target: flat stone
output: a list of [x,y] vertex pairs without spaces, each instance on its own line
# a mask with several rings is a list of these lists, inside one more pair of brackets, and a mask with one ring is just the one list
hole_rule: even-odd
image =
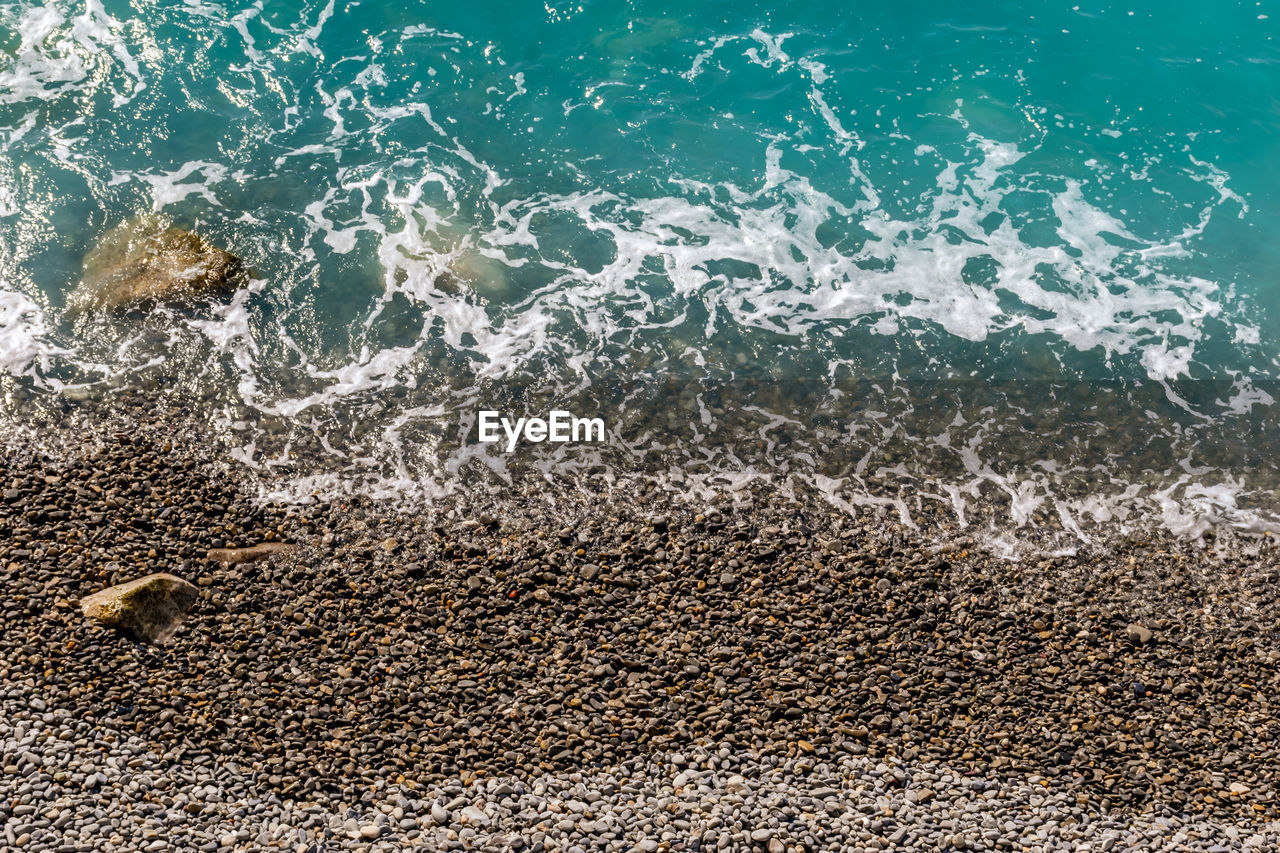
[[1136,645],[1144,645],[1150,642],[1153,638],[1153,632],[1145,626],[1137,623],[1133,623],[1128,626],[1126,630],[1126,634],[1130,642]]
[[490,822],[489,818],[482,809],[475,806],[467,806],[461,810],[460,817],[460,822],[466,825],[483,827],[488,825]]
[[293,544],[280,542],[268,542],[246,547],[213,549],[208,550],[207,559],[212,562],[216,562],[226,565],[257,562],[277,555],[290,553],[296,550],[297,546]]

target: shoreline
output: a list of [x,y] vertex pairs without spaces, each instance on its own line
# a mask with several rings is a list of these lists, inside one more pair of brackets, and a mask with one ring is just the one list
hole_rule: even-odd
[[178,444],[178,454],[225,478],[246,502],[285,509],[373,500],[385,513],[488,502],[494,512],[544,494],[606,496],[627,503],[637,492],[687,508],[750,504],[757,496],[821,507],[820,511],[905,526],[929,547],[984,547],[1015,560],[1038,554],[1104,552],[1116,545],[1161,541],[1206,543],[1220,554],[1253,553],[1277,546],[1280,535],[1269,508],[1256,502],[1273,490],[1251,490],[1245,503],[1215,480],[1194,481],[1183,471],[1144,471],[1138,479],[1115,478],[1098,466],[1053,484],[1036,479],[1034,463],[1001,473],[985,468],[959,480],[901,470],[902,446],[877,473],[836,480],[801,466],[772,470],[740,458],[739,467],[687,466],[680,461],[634,457],[611,445],[603,456],[598,445],[573,447],[580,457],[546,443],[525,445],[512,454],[406,460],[391,466],[361,445],[350,451],[317,444],[319,435],[271,428],[262,433],[230,410],[160,380],[137,388],[117,388],[101,398],[36,390],[0,377],[0,445],[8,453],[58,467],[58,457],[93,452],[118,440],[115,433],[143,429],[156,445]]
[[[728,758],[764,779],[779,762],[792,776],[780,797],[835,786],[833,817],[911,791],[900,779],[873,796],[880,765],[953,780],[930,786],[940,822],[1017,806],[1021,828],[1051,806],[1064,821],[1055,840],[1071,845],[1063,826],[1089,826],[1125,841],[1117,826],[1163,826],[1168,841],[1186,826],[1229,845],[1261,832],[1276,844],[1277,724],[1270,699],[1278,682],[1274,549],[1209,551],[1170,538],[1118,541],[1108,548],[1014,560],[903,528],[890,513],[850,515],[811,497],[753,489],[737,501],[682,503],[661,489],[590,493],[535,483],[513,496],[465,495],[413,513],[365,499],[301,506],[264,505],[243,492],[222,461],[197,453],[199,430],[157,409],[151,422],[103,419],[92,439],[68,432],[40,437],[59,456],[9,455],[0,470],[6,629],[0,639],[0,736],[6,756],[55,755],[62,748],[30,738],[75,716],[69,739],[109,737],[160,757],[155,772],[232,763],[253,780],[252,800],[366,806],[368,791],[399,791],[418,837],[398,825],[352,837],[344,816],[330,841],[389,850],[460,843],[461,805],[441,824],[430,808],[472,790],[495,810],[484,830],[529,835],[518,796],[507,809],[488,787],[555,779],[601,780],[620,765],[678,754]],[[202,598],[168,646],[141,646],[84,620],[74,603],[84,594],[153,571],[171,571],[198,585]],[[666,838],[635,827],[567,836],[543,849],[628,849],[652,839],[666,849],[709,849],[691,834],[708,816]],[[714,849],[827,849],[828,842],[789,830],[752,840],[752,827],[715,827]],[[845,842],[937,850],[937,837],[913,832],[919,816],[901,824],[846,828]],[[9,803],[4,827],[35,825],[44,809],[17,814],[40,762],[6,763],[0,782]],[[85,806],[106,796],[118,805],[137,793],[109,775],[94,785],[44,772],[59,796]],[[292,541],[299,551],[254,564],[224,565],[205,558],[210,548]],[[729,777],[704,762],[709,788],[719,803]],[[194,849],[259,849],[256,836]],[[1133,622],[1153,631],[1150,643],[1129,641]],[[971,782],[1001,794],[985,799],[963,794]],[[178,775],[169,786],[189,795],[201,786]],[[621,786],[601,800],[625,811]],[[761,797],[757,820],[777,819]],[[665,771],[643,770],[640,789]]]

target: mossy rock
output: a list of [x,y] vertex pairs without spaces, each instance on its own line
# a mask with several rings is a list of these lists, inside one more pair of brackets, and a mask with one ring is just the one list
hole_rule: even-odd
[[195,586],[172,574],[158,573],[104,589],[81,600],[81,609],[84,616],[121,632],[139,641],[149,643],[161,643],[168,639],[184,620],[187,613],[198,597],[198,591]]
[[81,281],[68,300],[69,310],[74,314],[92,310],[116,311],[163,302],[186,301],[231,292],[248,282],[247,269],[238,257],[213,245],[195,233],[171,226],[156,218],[147,217],[129,222],[109,232],[84,259]]

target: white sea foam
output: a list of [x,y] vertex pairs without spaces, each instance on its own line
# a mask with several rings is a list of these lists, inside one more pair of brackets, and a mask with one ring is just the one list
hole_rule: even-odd
[[[545,389],[572,394],[656,351],[704,379],[723,367],[725,339],[753,336],[803,350],[867,334],[885,337],[884,353],[831,352],[827,374],[902,378],[888,339],[909,340],[930,358],[941,359],[954,343],[1034,338],[1050,353],[1095,354],[1104,371],[1121,360],[1167,388],[1198,371],[1210,333],[1256,348],[1264,333],[1235,310],[1226,286],[1189,272],[1209,223],[1223,210],[1242,217],[1249,209],[1220,167],[1191,157],[1184,173],[1205,191],[1173,233],[1147,233],[1083,180],[1024,167],[1038,143],[987,138],[970,127],[965,104],[955,103],[952,142],[895,135],[921,168],[911,189],[840,93],[833,59],[800,55],[799,38],[758,29],[746,35],[712,37],[694,55],[681,83],[705,84],[705,75],[746,73],[790,78],[807,137],[761,134],[755,164],[733,181],[680,172],[636,195],[604,182],[575,190],[540,192],[474,153],[447,101],[415,87],[408,98],[386,92],[405,71],[401,48],[440,41],[449,53],[484,52],[483,66],[505,64],[493,47],[422,25],[376,35],[359,57],[322,56],[343,10],[328,0],[283,23],[260,2],[233,13],[209,1],[190,5],[188,13],[225,26],[267,88],[262,168],[202,158],[171,169],[114,170],[101,188],[93,143],[67,125],[51,133],[51,156],[104,191],[141,186],[156,210],[181,210],[198,197],[216,207],[253,181],[280,182],[296,193],[272,219],[255,208],[241,213],[243,244],[263,258],[289,256],[278,275],[194,316],[173,315],[172,350],[204,344],[210,377],[221,364],[237,375],[237,400],[252,412],[238,460],[267,472],[298,462],[292,445],[274,446],[256,429],[254,417],[283,418],[314,437],[336,463],[332,472],[306,470],[275,491],[300,496],[358,488],[381,495],[437,493],[473,464],[508,477],[503,457],[468,444],[448,451],[423,438],[423,424],[457,422],[476,401],[477,389],[446,388],[427,405],[423,385],[432,346],[443,345],[477,387],[537,376]],[[920,440],[955,455],[965,474],[950,482],[917,483],[920,500],[940,502],[968,525],[985,489],[1004,494],[1013,526],[1047,513],[1075,534],[1144,506],[1177,530],[1194,536],[1207,518],[1248,525],[1243,486],[1217,485],[1211,472],[1156,492],[1117,483],[1112,492],[1068,499],[1057,489],[1070,464],[999,466],[982,432],[972,441],[958,429]],[[907,524],[918,507],[874,487],[873,480],[911,480],[918,473],[865,456],[847,472],[821,472],[821,444],[810,441],[790,456],[777,436],[810,428],[789,414],[746,400],[726,403],[753,417],[766,464],[742,461],[729,446],[712,447],[727,428],[706,395],[699,395],[686,440],[652,427],[640,437],[613,436],[624,452],[642,461],[667,452],[694,491],[736,488],[763,478],[806,481],[848,507],[889,507]],[[49,100],[111,65],[118,99],[143,91],[151,53],[122,39],[122,26],[91,0],[80,15],[60,1],[3,12],[22,40],[0,72],[0,101]],[[59,348],[38,304],[7,285],[0,292],[0,368],[40,377],[59,360],[91,359]],[[338,264],[382,288],[349,317],[350,346],[333,346],[308,326],[324,277]],[[528,69],[475,82],[515,114],[547,87]],[[111,376],[163,360],[167,353],[140,335],[115,340],[99,372]],[[1239,415],[1275,403],[1271,395],[1243,379],[1219,405]],[[622,80],[600,80],[563,108],[599,107],[632,88]],[[860,411],[844,437],[867,441],[890,415]],[[327,69],[295,93],[283,68],[299,61]],[[0,173],[0,217],[18,212],[18,186]],[[407,302],[423,319],[384,336],[389,317]],[[597,462],[585,454],[547,462],[570,472]],[[1130,169],[1136,182],[1162,193],[1148,164]],[[566,233],[598,247],[587,257],[571,257]],[[11,143],[32,126],[33,118],[8,134]]]
[[10,288],[8,283],[0,278],[0,369],[11,375],[31,375],[40,369],[46,368],[54,356],[60,354],[60,349],[50,344],[47,339],[48,330],[44,314],[37,304],[23,294]]
[[14,179],[8,174],[9,170],[5,168],[5,164],[0,163],[0,218],[13,217],[19,213],[19,208],[16,201],[16,191]]
[[[124,173],[114,172],[108,186],[135,181],[143,183],[150,187],[153,209],[158,212],[193,195],[203,197],[215,205],[219,204],[214,187],[227,179],[229,169],[226,165],[204,161],[190,161],[176,170]],[[193,179],[198,174],[201,178]]]
[[84,80],[88,73],[84,59],[77,51],[74,43],[65,32],[66,19],[55,3],[47,5],[15,9],[10,6],[10,14],[20,10],[20,15],[14,27],[20,36],[20,44],[14,52],[12,62],[0,66],[0,103],[17,103],[31,99],[47,99],[55,96],[64,84],[74,83]]
[[[256,40],[249,30],[248,25],[249,21],[261,14],[261,4],[260,2],[251,7],[242,11],[229,20],[243,41],[246,55],[253,65],[264,68],[270,68],[271,64],[265,54],[258,50]],[[207,17],[212,18],[216,16],[207,11],[207,7],[203,7],[198,10],[194,10]]]
[[73,20],[72,33],[79,43],[91,49],[109,50],[120,65],[133,80],[132,92],[128,93],[116,93],[113,97],[113,106],[120,107],[130,102],[135,96],[147,87],[141,66],[128,49],[120,33],[124,25],[106,12],[100,0],[84,0],[84,13]]
[[[755,189],[725,185],[702,188],[709,197],[722,190],[736,201],[735,222],[714,206],[684,197],[629,199],[602,192],[517,200],[500,208],[497,230],[481,239],[500,249],[538,245],[529,223],[547,209],[572,214],[586,230],[610,235],[617,258],[597,273],[565,268],[559,287],[544,290],[524,308],[542,315],[564,310],[581,315],[610,295],[622,295],[650,258],[662,263],[677,295],[697,294],[738,323],[802,336],[819,325],[870,319],[890,322],[889,329],[913,320],[935,325],[954,337],[977,341],[1010,329],[1053,335],[1078,350],[1101,349],[1107,356],[1139,352],[1153,379],[1184,375],[1206,319],[1221,314],[1217,285],[1195,277],[1173,277],[1140,262],[1131,272],[1121,261],[1136,257],[1107,240],[1107,233],[1141,244],[1143,239],[1085,199],[1074,181],[1058,192],[1041,191],[1059,218],[1059,235],[1074,252],[1028,244],[1007,220],[989,234],[981,224],[1019,184],[1010,168],[1019,160],[1015,147],[973,137],[981,157],[962,184],[954,176],[959,164],[948,164],[939,175],[940,192],[922,218],[903,220],[872,210],[859,221],[875,238],[853,255],[822,246],[816,230],[833,215],[859,215],[781,164],[781,151],[771,144],[765,155],[763,186]],[[729,279],[706,272],[716,262],[730,258],[760,269],[759,279]],[[974,285],[963,278],[967,261],[989,258],[998,270],[995,281]],[[999,301],[1002,290],[1040,311],[1033,315],[1010,311]],[[1053,288],[1040,281],[1042,269],[1053,270],[1059,282]],[[959,245],[949,237],[957,228],[969,239]],[[588,328],[600,317],[579,316],[579,325]],[[881,268],[868,272],[863,261],[881,260]]]
[[[124,25],[107,13],[99,0],[86,0],[82,5],[53,0],[39,5],[20,3],[0,9],[0,22],[11,26],[19,34],[20,42],[9,63],[0,64],[0,103],[18,103],[30,100],[51,100],[68,88],[77,89],[93,84],[89,72],[100,63],[117,67],[128,79],[127,90],[113,92],[113,107],[124,106],[147,87],[146,76],[142,66],[129,49],[121,33]],[[83,11],[72,16],[77,6]]]
[[781,66],[780,70],[790,63],[790,58],[782,48],[782,43],[787,39],[792,37],[792,33],[784,33],[774,37],[762,29],[756,28],[750,35],[766,51],[766,56],[762,59],[755,47],[748,48],[744,53],[752,62],[771,68],[775,62]]

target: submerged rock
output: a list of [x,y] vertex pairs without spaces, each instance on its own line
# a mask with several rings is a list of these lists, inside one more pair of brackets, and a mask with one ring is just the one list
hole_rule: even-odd
[[165,641],[179,627],[198,595],[196,587],[176,576],[165,573],[158,573],[107,588],[82,599],[81,609],[84,616],[116,629],[142,642],[156,643]]
[[246,281],[245,267],[238,257],[209,243],[198,235],[151,218],[143,218],[111,230],[85,258],[81,282],[68,300],[68,307],[74,314],[89,310],[119,310],[164,301],[187,300],[234,290]]

